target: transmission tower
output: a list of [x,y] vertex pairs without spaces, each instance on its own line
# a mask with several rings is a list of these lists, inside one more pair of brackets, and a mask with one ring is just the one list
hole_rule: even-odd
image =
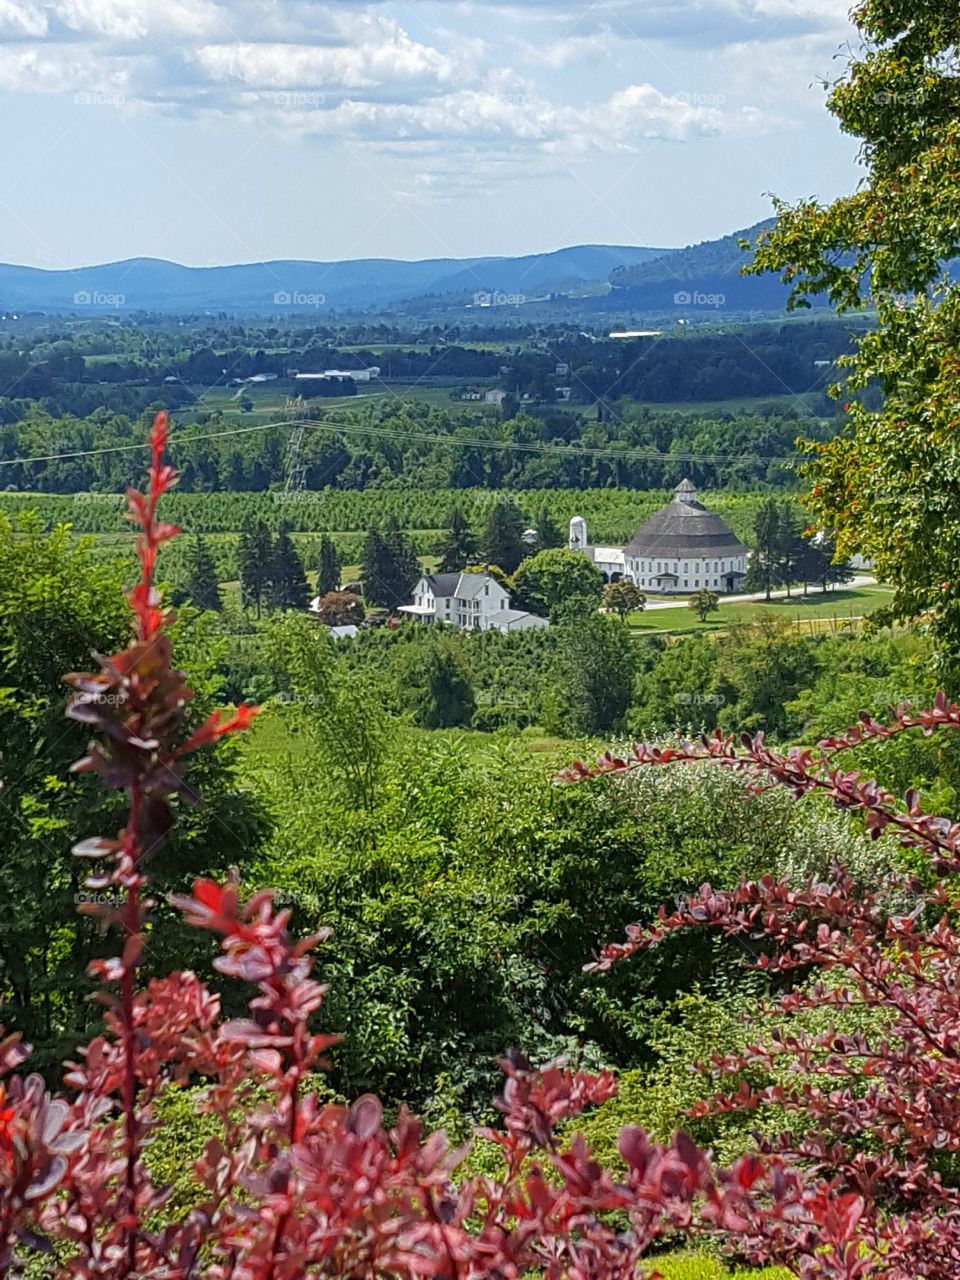
[[290,494],[302,492],[306,487],[306,467],[301,459],[301,453],[305,428],[302,423],[298,423],[291,434],[288,455],[288,467],[285,485],[285,493]]

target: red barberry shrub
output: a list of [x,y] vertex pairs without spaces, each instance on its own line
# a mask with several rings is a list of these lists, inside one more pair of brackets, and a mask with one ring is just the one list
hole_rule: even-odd
[[[897,1280],[954,1280],[960,1273],[960,938],[956,921],[960,825],[923,814],[916,791],[902,801],[842,765],[838,757],[868,740],[881,741],[909,731],[932,732],[960,727],[960,708],[938,695],[933,709],[916,714],[906,704],[895,708],[887,725],[864,713],[851,732],[821,741],[815,749],[772,750],[759,735],[736,741],[718,734],[671,747],[637,746],[621,758],[608,754],[590,767],[577,763],[561,777],[564,782],[620,775],[639,768],[713,764],[747,774],[752,789],[782,784],[798,798],[819,791],[841,809],[861,814],[871,837],[891,836],[911,851],[905,869],[865,892],[839,869],[828,883],[812,883],[800,891],[771,877],[719,893],[706,884],[673,912],[662,910],[655,924],[628,928],[626,941],[605,947],[590,968],[600,972],[671,935],[705,928],[757,943],[757,966],[779,976],[790,988],[763,1009],[773,1028],[742,1054],[715,1057],[709,1065],[723,1091],[697,1109],[699,1116],[740,1110],[763,1114],[765,1133],[783,1128],[776,1138],[759,1140],[756,1156],[763,1165],[801,1173],[807,1193],[845,1219],[844,1270],[824,1269],[825,1218],[808,1231],[762,1224],[745,1251],[754,1258],[778,1258],[803,1274],[877,1275]],[[810,1033],[793,1024],[806,1011],[827,1008],[834,1014],[833,1030]],[[745,1082],[759,1066],[778,1081],[758,1090]],[[852,1034],[842,1026],[855,1013],[861,1029]]]
[[[513,1280],[530,1271],[554,1280],[627,1280],[656,1240],[698,1224],[742,1238],[747,1251],[816,1258],[823,1275],[860,1275],[855,1232],[865,1199],[818,1182],[809,1188],[786,1156],[748,1157],[721,1174],[682,1134],[665,1147],[652,1145],[638,1129],[625,1129],[619,1145],[628,1172],[616,1179],[595,1161],[580,1138],[562,1143],[557,1132],[584,1109],[612,1096],[613,1077],[573,1073],[556,1064],[537,1072],[518,1054],[504,1059],[503,1128],[487,1133],[502,1154],[504,1177],[453,1179],[466,1151],[449,1149],[442,1133],[425,1135],[419,1121],[403,1110],[388,1130],[378,1100],[366,1095],[347,1107],[320,1103],[309,1084],[336,1038],[312,1029],[325,989],[313,976],[314,952],[322,937],[293,941],[269,891],[243,902],[235,875],[223,885],[204,880],[175,902],[189,923],[220,937],[219,972],[251,989],[247,1017],[224,1021],[217,996],[189,971],[136,985],[150,937],[147,860],[157,856],[173,820],[171,797],[197,802],[179,771],[183,757],[251,724],[253,709],[214,715],[187,737],[180,726],[191,692],[172,660],[169,623],[153,583],[157,548],[179,531],[158,519],[158,503],[176,480],[163,458],[169,425],[161,413],[153,426],[148,491],[129,495],[142,574],[129,596],[137,633],[125,651],[100,660],[98,673],[67,677],[76,691],[68,713],[98,732],[80,765],[127,795],[127,823],[115,838],[87,838],[74,851],[99,863],[88,884],[120,907],[87,906],[119,938],[119,954],[91,966],[102,987],[103,1031],[66,1066],[62,1096],[48,1094],[39,1076],[20,1074],[29,1052],[13,1035],[0,1044],[0,1278],[18,1274],[39,1253],[44,1275],[85,1280],[296,1280],[300,1277],[491,1277]],[[194,1173],[202,1192],[184,1219],[164,1217],[168,1189],[154,1185],[145,1159],[161,1090],[188,1083],[204,1085],[202,1108],[217,1120],[221,1137],[209,1140]]]

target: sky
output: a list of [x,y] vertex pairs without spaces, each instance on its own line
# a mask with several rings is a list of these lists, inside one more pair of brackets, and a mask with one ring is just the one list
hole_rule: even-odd
[[344,0],[0,0],[0,109],[5,126],[0,189],[0,261],[57,269],[147,255],[199,266],[270,259],[423,258],[534,253],[580,243],[681,246],[731,233],[770,215],[770,192],[788,200],[835,197],[857,182],[856,147],[826,111],[821,81],[839,76],[850,35],[844,0],[470,0],[357,3]]

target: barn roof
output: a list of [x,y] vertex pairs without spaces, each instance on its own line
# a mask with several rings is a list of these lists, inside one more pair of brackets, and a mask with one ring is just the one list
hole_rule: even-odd
[[693,499],[696,489],[687,479],[677,487],[677,496],[641,526],[625,549],[627,556],[675,558],[683,556],[689,557],[740,556],[746,554],[747,549],[717,514]]

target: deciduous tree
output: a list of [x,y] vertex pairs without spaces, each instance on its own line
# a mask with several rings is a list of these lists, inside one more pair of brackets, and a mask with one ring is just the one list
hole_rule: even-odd
[[647,597],[633,582],[625,580],[607,585],[603,595],[603,604],[604,608],[617,614],[623,620],[632,612],[641,612],[646,608]]
[[957,328],[960,311],[960,287],[944,270],[960,253],[960,111],[956,59],[960,27],[955,6],[932,0],[862,0],[851,12],[857,30],[844,73],[832,86],[828,105],[845,132],[860,140],[864,176],[855,193],[825,205],[810,197],[793,206],[777,201],[777,227],[761,237],[751,272],[775,271],[794,288],[791,306],[807,306],[811,295],[823,294],[840,310],[874,307],[878,323],[859,340],[855,356],[840,362],[848,381],[835,392],[845,403],[846,427],[836,438],[814,446],[809,501],[822,526],[835,531],[841,561],[858,552],[872,560],[879,578],[894,585],[893,617],[925,616],[937,638],[943,676],[955,686],[960,680],[960,493],[954,479],[958,463]]
[[719,611],[719,597],[716,593],[702,588],[689,599],[689,607],[695,611],[700,621],[705,623],[710,613]]
[[574,599],[582,602],[582,612],[596,611],[603,594],[603,576],[588,558],[580,552],[563,549],[554,549],[539,552],[523,562],[512,579],[517,606],[542,615],[554,615],[561,606]]
[[364,621],[365,612],[362,600],[356,595],[346,592],[331,592],[318,599],[314,613],[325,626],[356,625]]

